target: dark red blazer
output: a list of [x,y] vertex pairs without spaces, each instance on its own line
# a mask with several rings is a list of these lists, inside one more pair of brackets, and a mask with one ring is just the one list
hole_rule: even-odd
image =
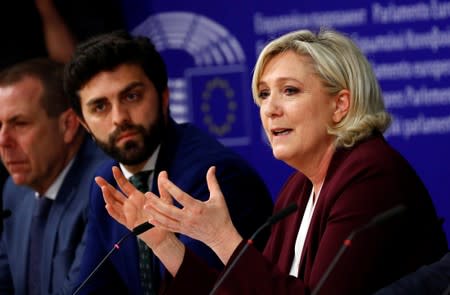
[[[376,135],[349,149],[338,149],[333,157],[314,212],[306,239],[299,271],[298,278],[288,276],[294,253],[295,242],[305,207],[312,188],[311,182],[300,172],[294,173],[288,180],[280,194],[275,207],[275,212],[294,202],[299,206],[298,211],[274,225],[263,255],[250,246],[224,282],[217,294],[310,294],[338,252],[343,242],[353,230],[360,228],[371,220],[374,216],[399,204],[404,204],[407,208],[406,213],[391,219],[371,229],[359,233],[353,240],[352,246],[345,252],[321,289],[320,294],[371,294],[382,287],[425,264],[432,263],[448,251],[447,242],[430,197],[424,185],[411,167],[401,155],[389,146],[381,135]],[[205,267],[191,252],[187,252],[181,268],[168,289],[167,293],[181,294],[181,290],[207,295],[218,275]],[[231,259],[237,255],[243,243],[236,250]]]

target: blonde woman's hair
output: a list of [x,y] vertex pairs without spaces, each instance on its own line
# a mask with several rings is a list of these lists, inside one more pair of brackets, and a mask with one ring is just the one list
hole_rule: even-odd
[[344,89],[350,91],[350,108],[346,116],[337,124],[333,126],[328,126],[328,132],[336,137],[336,147],[350,147],[359,141],[369,136],[375,131],[384,132],[389,126],[391,119],[385,108],[380,87],[370,64],[367,59],[351,39],[333,30],[324,29],[316,34],[308,30],[295,31],[284,35],[272,41],[264,47],[257,60],[254,71],[252,83],[252,92],[255,103],[259,105],[258,85],[265,66],[273,57],[283,52],[292,51],[302,56],[310,57],[314,71],[330,95],[334,95]]

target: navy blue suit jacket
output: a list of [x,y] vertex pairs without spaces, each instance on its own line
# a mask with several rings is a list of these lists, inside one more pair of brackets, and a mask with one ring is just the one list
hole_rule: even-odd
[[[237,154],[226,148],[211,136],[190,124],[180,124],[170,121],[169,128],[163,141],[156,164],[152,191],[157,192],[156,178],[160,171],[166,170],[171,180],[187,193],[200,200],[205,200],[209,198],[209,193],[206,182],[206,172],[209,167],[215,165],[217,178],[223,192],[234,224],[244,237],[249,237],[270,215],[272,211],[272,199],[262,180],[252,168]],[[113,254],[110,258],[89,281],[80,294],[142,294],[140,283],[138,256],[138,248],[136,238],[130,238],[123,243],[119,251]],[[105,205],[101,192],[97,185],[93,184],[90,202],[91,207],[88,226],[87,250],[82,263],[80,282],[87,276],[120,238],[128,232],[126,228],[111,218],[105,209]],[[219,268],[224,267],[215,254],[204,244],[185,236],[180,236],[181,241],[189,248],[207,261],[209,265]],[[119,163],[111,161],[101,167],[97,173],[116,186],[110,167]],[[259,242],[260,250],[264,246],[268,233]]]
[[[89,185],[99,164],[107,158],[95,145],[90,139],[86,138],[75,157],[74,162],[67,174],[49,213],[46,230],[42,238],[44,242],[42,255],[41,280],[41,294],[70,294],[77,282],[80,263],[84,248],[84,242],[88,207]],[[5,185],[3,194],[4,202],[4,208],[11,210],[12,214],[4,223],[4,230],[0,245],[0,294],[26,294],[27,284],[27,274],[30,228],[35,201],[35,192],[27,187],[15,185],[10,177]]]
[[375,295],[420,295],[424,294],[431,295],[446,295],[450,294],[450,252],[449,252],[436,262],[429,265],[423,266],[418,270],[404,277],[399,280],[375,293]]

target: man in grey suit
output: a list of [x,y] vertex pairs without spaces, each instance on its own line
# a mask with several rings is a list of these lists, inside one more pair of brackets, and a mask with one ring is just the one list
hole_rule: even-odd
[[64,94],[62,82],[62,65],[47,59],[34,59],[14,65],[0,72],[0,156],[10,176],[5,185],[3,193],[3,208],[11,211],[11,216],[4,221],[4,229],[0,244],[0,294],[68,294],[78,278],[79,263],[84,250],[84,241],[89,195],[89,184],[93,178],[95,169],[106,157],[83,131]]

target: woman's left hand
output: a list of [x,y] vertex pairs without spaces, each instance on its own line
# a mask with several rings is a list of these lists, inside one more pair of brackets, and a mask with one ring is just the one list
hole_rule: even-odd
[[190,237],[201,241],[211,248],[225,264],[235,249],[242,240],[242,238],[233,225],[227,208],[225,200],[215,175],[215,167],[211,167],[208,171],[206,176],[208,188],[210,192],[210,198],[204,202],[195,199],[183,191],[169,180],[166,172],[161,172],[158,177],[158,186],[162,199],[166,199],[169,195],[182,205],[181,209],[152,195],[147,198],[145,207],[149,212],[150,219],[148,221],[158,227],[163,228],[169,231],[181,233]]

